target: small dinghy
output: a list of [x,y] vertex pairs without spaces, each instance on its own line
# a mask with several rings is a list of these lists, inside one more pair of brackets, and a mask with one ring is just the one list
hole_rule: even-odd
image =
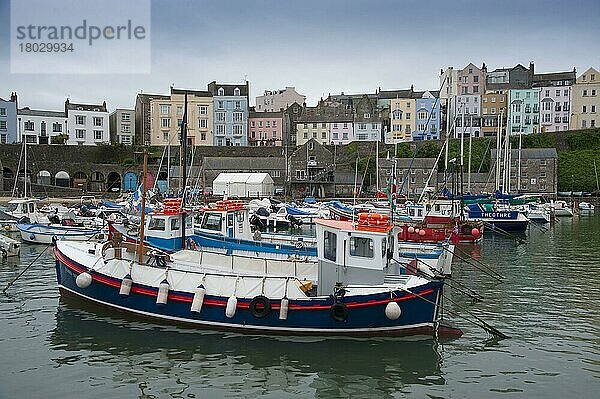
[[20,255],[20,243],[12,238],[0,234],[0,256],[3,258],[11,257]]
[[86,241],[96,237],[100,238],[101,230],[83,227],[55,225],[29,224],[20,223],[15,227],[20,231],[22,240],[26,242],[40,244],[51,244],[53,239],[79,241]]

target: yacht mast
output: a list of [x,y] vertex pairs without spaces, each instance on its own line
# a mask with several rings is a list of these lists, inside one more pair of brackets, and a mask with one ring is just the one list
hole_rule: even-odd
[[146,150],[144,150],[143,157],[143,173],[141,205],[140,229],[138,249],[138,263],[142,265],[143,259],[145,232],[145,217],[146,201],[147,179],[146,177],[148,172],[147,167],[148,154]]
[[187,163],[186,159],[187,133],[187,116],[188,94],[186,90],[184,100],[184,112],[182,121],[181,126],[181,153],[180,162],[183,168],[182,173],[182,191],[181,214],[181,232],[182,230],[181,241],[182,249],[186,249],[186,234],[186,214],[184,210],[185,208],[186,191],[187,179]]

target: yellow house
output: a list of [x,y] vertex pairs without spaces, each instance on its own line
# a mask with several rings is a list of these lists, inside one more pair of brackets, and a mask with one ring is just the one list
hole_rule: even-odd
[[304,121],[296,123],[296,145],[300,146],[304,144],[311,139],[315,139],[322,144],[329,144],[330,138],[330,123],[321,121]]
[[211,146],[213,142],[212,132],[213,122],[213,99],[211,94],[207,91],[188,90],[171,88],[171,92],[170,99],[153,99],[150,104],[151,114],[151,145],[160,146],[169,145],[179,145],[180,124],[183,118],[185,98],[185,93],[188,92],[188,104],[187,108],[188,124],[188,129],[187,133],[188,141],[188,145],[205,146]]
[[405,142],[412,141],[413,137],[413,133],[416,129],[416,103],[415,99],[409,98],[396,98],[390,100],[390,113],[391,117],[390,124],[390,133],[386,139],[388,144],[392,144],[398,142]]

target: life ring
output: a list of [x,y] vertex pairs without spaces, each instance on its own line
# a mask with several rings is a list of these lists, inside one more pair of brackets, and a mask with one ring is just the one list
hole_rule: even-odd
[[294,245],[296,249],[302,249],[304,248],[304,244],[303,241],[296,241]]
[[270,313],[271,309],[271,304],[269,300],[266,296],[262,295],[257,295],[259,296],[254,297],[249,304],[249,310],[254,317],[259,318],[264,318]]
[[342,302],[338,300],[336,300],[331,307],[331,316],[335,321],[342,322],[346,321],[348,316],[348,309],[346,305]]

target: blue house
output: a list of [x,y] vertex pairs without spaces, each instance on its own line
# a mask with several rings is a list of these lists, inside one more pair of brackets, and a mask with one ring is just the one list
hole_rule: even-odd
[[415,92],[414,96],[416,103],[416,124],[415,129],[413,132],[413,141],[428,140],[435,140],[440,138],[440,110],[439,91],[426,91],[424,92]]
[[241,85],[229,84],[220,84],[215,81],[208,84],[208,91],[213,95],[213,145],[218,146],[248,146],[247,124],[248,118],[248,98],[249,90],[248,81]]
[[17,140],[17,93],[11,93],[10,100],[6,100],[0,97],[0,143],[15,143]]

